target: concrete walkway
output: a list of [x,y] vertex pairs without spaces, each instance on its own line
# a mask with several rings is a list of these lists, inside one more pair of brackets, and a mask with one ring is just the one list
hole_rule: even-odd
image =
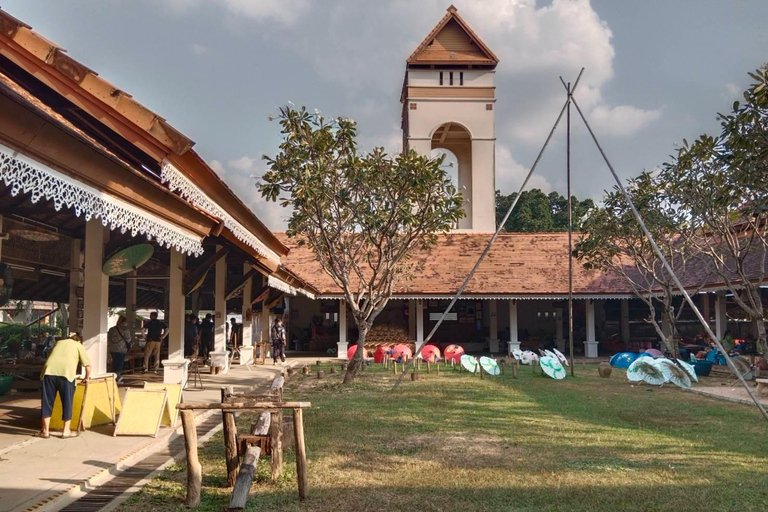
[[[80,493],[107,479],[113,474],[152,453],[165,447],[181,433],[180,420],[177,429],[161,428],[157,438],[120,436],[112,437],[113,425],[104,425],[85,432],[76,438],[63,440],[55,431],[48,440],[32,437],[39,427],[40,403],[37,394],[26,394],[7,397],[0,405],[0,512],[43,510],[57,510]],[[202,375],[205,390],[188,389],[184,393],[184,402],[220,402],[221,386],[233,386],[236,392],[246,392],[267,385],[287,367],[268,365],[262,366],[234,366],[228,375]],[[143,386],[143,381],[161,381],[161,375],[149,374],[126,377],[126,385]],[[197,417],[198,424],[219,411],[202,411]],[[294,361],[289,364],[295,367],[300,362]]]
[[[754,407],[754,402],[749,396],[746,390],[739,384],[735,385],[719,386],[694,385],[689,391],[697,394],[723,400],[750,405]],[[758,397],[759,401],[768,408],[768,395],[764,394]]]

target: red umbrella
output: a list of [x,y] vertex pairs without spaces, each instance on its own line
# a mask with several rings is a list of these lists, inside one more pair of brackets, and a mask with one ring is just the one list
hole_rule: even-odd
[[413,355],[412,351],[409,346],[403,344],[399,344],[394,346],[392,350],[392,355],[393,359],[400,361],[404,360],[405,358],[410,359]]
[[421,353],[423,360],[431,363],[435,363],[441,356],[440,349],[436,346],[431,344],[423,347]]
[[[352,360],[357,350],[358,346],[357,344],[356,344],[349,347],[347,352],[347,356],[349,360]],[[369,358],[369,354],[367,350],[366,349],[363,353],[363,359],[365,359]]]
[[382,363],[385,355],[391,351],[392,347],[389,345],[381,345],[376,348],[373,358],[375,363]]
[[664,353],[659,350],[655,349],[646,349],[645,353],[655,358],[657,358],[664,357]]
[[462,355],[465,353],[464,349],[459,345],[454,344],[447,346],[444,350],[444,354],[446,361],[453,361],[459,363]]

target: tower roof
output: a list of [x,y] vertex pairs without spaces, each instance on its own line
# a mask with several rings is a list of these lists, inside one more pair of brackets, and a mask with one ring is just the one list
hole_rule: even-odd
[[447,14],[443,17],[408,59],[407,64],[439,64],[490,65],[495,66],[500,61],[495,55],[475,33],[458,13],[456,8],[452,5],[447,10]]

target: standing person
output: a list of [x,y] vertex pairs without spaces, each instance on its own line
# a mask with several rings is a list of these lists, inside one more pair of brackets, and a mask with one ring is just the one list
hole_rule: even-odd
[[62,406],[63,429],[62,438],[76,437],[77,433],[72,433],[70,427],[75,389],[75,381],[78,362],[85,368],[84,385],[88,383],[91,369],[88,355],[82,344],[82,337],[78,334],[74,334],[69,338],[58,341],[52,350],[43,368],[41,375],[42,382],[41,429],[38,435],[43,438],[50,438],[49,426],[56,396],[58,392]]
[[161,343],[166,333],[167,325],[158,319],[158,312],[151,312],[149,321],[145,323],[144,328],[146,331],[146,342],[144,354],[143,373],[147,373],[149,369],[149,359],[154,354],[155,358],[153,369],[154,373],[158,373],[160,361],[160,353]]
[[116,325],[109,329],[107,334],[108,348],[112,358],[112,370],[117,376],[117,383],[123,383],[122,371],[127,353],[130,348],[131,336],[131,332],[126,317],[120,315]]
[[277,317],[271,330],[272,351],[273,359],[273,365],[276,365],[278,358],[284,363],[286,360],[285,353],[286,331],[282,323],[282,317]]
[[185,357],[193,356],[199,344],[200,334],[197,322],[197,316],[194,314],[189,314],[186,318],[184,336],[184,353]]
[[205,360],[208,361],[210,357],[210,352],[214,351],[214,334],[215,326],[211,314],[207,313],[200,327],[201,337],[201,343],[202,353]]
[[231,317],[230,321],[231,325],[229,330],[230,334],[230,342],[235,350],[236,349],[243,344],[240,341],[240,336],[239,323],[238,325],[235,317]]

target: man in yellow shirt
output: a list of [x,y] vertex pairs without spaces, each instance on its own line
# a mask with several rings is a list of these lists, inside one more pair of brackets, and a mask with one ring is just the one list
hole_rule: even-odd
[[62,406],[63,431],[62,438],[70,438],[78,435],[72,433],[70,427],[75,389],[75,381],[78,362],[85,368],[85,377],[82,383],[87,384],[90,376],[90,361],[79,334],[73,334],[70,338],[59,340],[55,345],[47,359],[41,374],[42,381],[42,425],[39,436],[45,438],[50,437],[49,429],[53,406],[58,392]]

